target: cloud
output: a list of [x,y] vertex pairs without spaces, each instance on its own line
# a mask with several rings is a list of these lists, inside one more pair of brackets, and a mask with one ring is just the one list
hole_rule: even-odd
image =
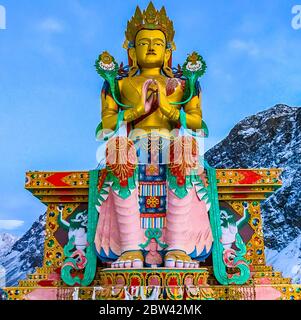
[[250,41],[246,41],[239,39],[234,39],[230,41],[229,44],[230,49],[236,50],[237,51],[244,52],[252,56],[257,56],[259,53],[259,49],[257,45],[254,42]]
[[24,224],[24,221],[20,220],[0,220],[0,229],[8,230],[12,230],[16,229],[20,227]]
[[46,18],[39,24],[39,28],[44,31],[52,33],[61,33],[64,29],[63,24],[59,21],[57,19],[51,18]]

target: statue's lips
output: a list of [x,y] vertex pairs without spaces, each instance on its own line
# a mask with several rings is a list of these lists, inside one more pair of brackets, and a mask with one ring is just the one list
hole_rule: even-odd
[[158,54],[154,53],[148,53],[145,55],[149,56],[147,55],[152,55],[156,56]]

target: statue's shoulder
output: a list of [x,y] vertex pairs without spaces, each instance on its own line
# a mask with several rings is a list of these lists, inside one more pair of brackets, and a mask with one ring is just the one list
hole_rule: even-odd
[[138,75],[134,75],[136,76],[128,77],[130,76],[120,78],[116,81],[118,81],[118,85],[120,90],[121,91],[129,86],[131,87],[134,86],[134,87],[138,86],[138,87],[142,86],[145,81],[146,81],[145,78]]
[[124,88],[125,88],[130,84],[131,80],[128,76],[126,77],[124,77],[117,79],[118,87],[120,92],[122,92]]
[[[116,92],[117,89],[117,94],[122,91],[122,89],[127,78],[116,78],[114,82],[115,84],[114,86]],[[112,83],[110,86],[110,83],[106,80],[105,80],[102,87],[102,93],[106,95],[111,95],[112,93],[112,87],[111,89]]]

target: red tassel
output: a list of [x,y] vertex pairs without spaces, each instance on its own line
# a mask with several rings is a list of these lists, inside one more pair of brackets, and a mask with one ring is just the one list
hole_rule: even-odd
[[168,60],[168,65],[171,69],[172,67],[172,52],[171,50],[171,55],[169,61]]
[[133,65],[133,62],[129,54],[129,50],[127,50],[128,56],[128,63],[130,67]]

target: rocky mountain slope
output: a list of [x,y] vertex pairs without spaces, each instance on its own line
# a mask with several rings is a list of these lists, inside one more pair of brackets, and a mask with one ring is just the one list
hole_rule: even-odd
[[44,247],[45,221],[45,215],[41,215],[39,218],[25,234],[21,238],[14,242],[10,249],[5,251],[0,257],[0,265],[5,272],[6,286],[13,286],[17,285],[19,280],[25,279],[27,274],[33,273],[36,267],[42,266],[43,253]]
[[281,270],[284,277],[291,277],[293,283],[301,283],[301,235],[295,239],[288,244],[288,246],[283,249],[279,252],[276,250],[266,248],[265,252],[267,259],[268,264],[273,266],[277,270]]
[[206,153],[206,160],[213,166],[217,168],[283,168],[282,180],[284,185],[262,204],[262,210],[267,258],[268,262],[284,272],[285,276],[290,276],[296,280],[300,281],[301,277],[296,277],[298,268],[301,264],[301,257],[293,259],[282,259],[289,256],[291,251],[299,252],[299,256],[301,256],[301,250],[299,238],[301,234],[301,108],[280,104],[257,114],[248,117],[239,122],[230,132],[228,136]]

